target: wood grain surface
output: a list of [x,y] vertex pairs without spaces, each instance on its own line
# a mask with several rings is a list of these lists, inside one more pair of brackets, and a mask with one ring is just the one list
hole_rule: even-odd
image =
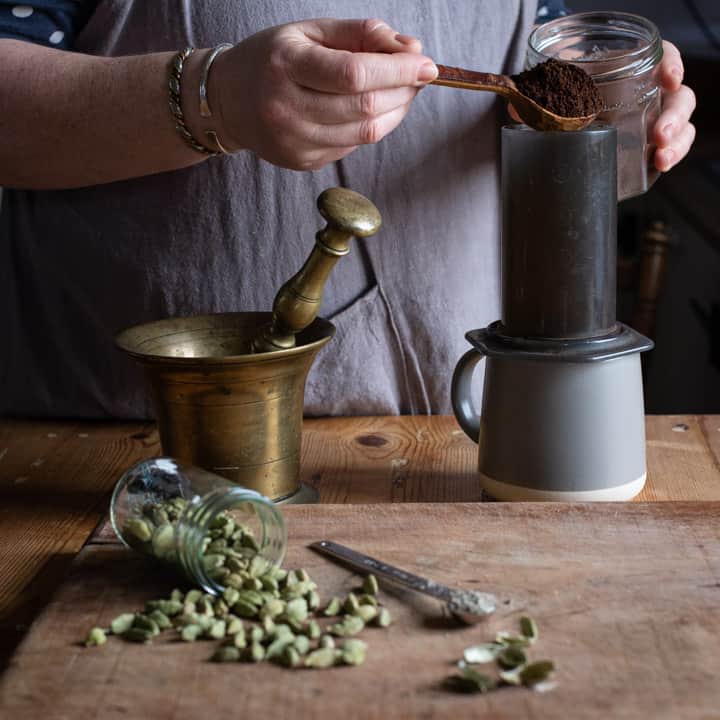
[[[169,591],[177,581],[135,553],[108,544],[86,546],[72,567],[72,571],[16,653],[0,684],[0,717],[88,720],[122,718],[196,719],[201,717],[326,718],[563,718],[652,718],[656,720],[707,720],[720,717],[720,541],[720,503],[672,503],[569,505],[488,503],[289,507],[284,510],[291,535],[286,567],[304,566],[317,581],[324,597],[353,589],[358,577],[307,549],[308,542],[328,537],[416,572],[455,585],[495,591],[501,601],[497,615],[475,628],[459,628],[435,600],[387,588],[382,595],[397,620],[388,630],[368,629],[364,635],[370,647],[363,667],[316,671],[206,662],[214,643],[182,644],[167,638],[151,646],[133,646],[112,637],[104,647],[86,649],[78,643],[91,625],[105,625],[118,613],[139,607],[148,599]],[[522,688],[505,688],[485,696],[451,695],[441,685],[465,646],[490,640],[498,630],[515,629],[520,614],[535,616],[541,632],[531,656],[556,660],[558,688],[544,695]]]
[[[114,482],[135,461],[161,453],[156,429],[152,425],[137,423],[83,422],[36,422],[0,420],[0,578],[0,668],[76,554],[107,511],[109,495]],[[404,416],[313,419],[305,422],[303,439],[302,480],[318,488],[322,503],[473,502],[483,498],[476,479],[477,448],[460,429],[453,417]],[[648,469],[648,484],[638,500],[720,500],[720,416],[647,416],[646,421]]]

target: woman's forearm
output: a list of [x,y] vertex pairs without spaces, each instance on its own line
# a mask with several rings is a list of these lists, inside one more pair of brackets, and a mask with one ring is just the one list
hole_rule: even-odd
[[[206,157],[186,145],[175,129],[168,103],[168,71],[173,52],[114,58],[99,57],[67,52],[13,40],[0,40],[0,186],[37,189],[69,188],[104,183],[186,167],[201,161]],[[187,63],[186,74],[199,75],[200,52]]]

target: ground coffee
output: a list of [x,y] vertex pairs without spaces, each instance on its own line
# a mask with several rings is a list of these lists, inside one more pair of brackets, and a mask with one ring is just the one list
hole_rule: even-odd
[[549,60],[530,69],[512,77],[519,91],[543,107],[557,115],[565,117],[583,117],[603,111],[604,104],[598,89],[590,76],[582,69],[574,65],[553,59]]

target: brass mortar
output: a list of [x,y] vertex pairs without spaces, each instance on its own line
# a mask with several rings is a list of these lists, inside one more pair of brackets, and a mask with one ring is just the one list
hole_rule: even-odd
[[369,237],[378,231],[382,222],[377,208],[363,196],[344,188],[332,188],[319,195],[318,208],[329,224],[316,234],[316,244],[301,270],[279,289],[271,312],[239,312],[166,319],[137,326],[122,332],[116,339],[117,345],[143,365],[151,388],[163,453],[215,473],[277,501],[300,496],[299,475],[305,380],[316,354],[332,337],[336,328],[328,321],[317,317],[326,280],[338,259],[348,253],[351,237]]

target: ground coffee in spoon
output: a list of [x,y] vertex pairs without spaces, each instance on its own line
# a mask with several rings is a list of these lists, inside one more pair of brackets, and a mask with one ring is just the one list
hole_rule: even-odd
[[549,60],[530,69],[512,77],[519,91],[541,106],[557,115],[564,117],[583,117],[603,111],[604,104],[598,89],[590,76],[582,69],[574,65],[553,59]]

